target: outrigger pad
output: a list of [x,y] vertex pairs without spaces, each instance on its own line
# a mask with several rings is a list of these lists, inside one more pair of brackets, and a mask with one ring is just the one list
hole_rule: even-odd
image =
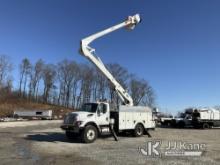
[[148,131],[146,131],[146,135],[149,137],[152,137]]
[[117,140],[118,142],[118,138],[113,128],[113,125],[110,124],[109,127],[110,127],[110,131],[113,136],[116,142]]

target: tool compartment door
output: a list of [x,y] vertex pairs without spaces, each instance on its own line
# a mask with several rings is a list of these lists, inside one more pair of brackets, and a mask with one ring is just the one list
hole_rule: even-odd
[[119,130],[125,130],[126,128],[126,124],[125,126],[126,120],[126,112],[119,112]]
[[119,112],[119,129],[121,130],[130,129],[134,129],[134,124],[133,117],[134,113],[132,112]]
[[133,117],[134,113],[132,112],[125,112],[126,122],[125,123],[126,129],[134,129],[134,124]]

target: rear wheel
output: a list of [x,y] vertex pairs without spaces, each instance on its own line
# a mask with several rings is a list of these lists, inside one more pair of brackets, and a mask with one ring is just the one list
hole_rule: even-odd
[[142,125],[141,124],[137,124],[134,130],[134,135],[135,137],[139,137],[143,135],[144,133],[144,129]]
[[203,123],[202,127],[204,128],[202,129],[209,129],[210,127],[211,126],[207,123]]
[[180,128],[184,128],[185,126],[185,122],[184,121],[180,121],[178,124],[179,129]]
[[89,125],[87,126],[86,126],[84,130],[83,130],[81,134],[81,138],[84,143],[90,143],[94,142],[97,138],[97,133],[98,135],[96,127],[92,126],[93,125]]

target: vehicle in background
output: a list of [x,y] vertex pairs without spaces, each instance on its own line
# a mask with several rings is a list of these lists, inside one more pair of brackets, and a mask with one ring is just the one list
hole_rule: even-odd
[[206,129],[214,127],[220,127],[220,110],[217,110],[213,108],[201,108],[203,109],[198,109],[194,110],[193,114],[192,115],[192,125],[196,128],[201,128]]
[[51,120],[52,118],[52,110],[15,110],[13,114],[14,118],[18,118],[31,119],[35,118],[40,119],[44,119]]
[[172,121],[174,118],[172,115],[171,116],[163,117],[160,118],[160,122],[161,126],[171,126],[172,125]]
[[157,126],[170,126],[171,120],[172,122],[173,116],[170,114],[168,114],[161,112],[160,113],[159,111],[155,113],[154,111],[153,113],[155,117],[155,121]]
[[182,128],[187,127],[192,127],[192,114],[194,110],[194,108],[188,108],[183,112],[178,114],[178,116],[172,119],[171,122],[171,126],[174,127]]
[[176,117],[173,119],[172,118],[171,125],[171,126],[178,127],[178,128],[191,127],[192,125],[192,116],[188,114],[182,113],[181,112],[180,116]]
[[173,115],[167,113],[161,112],[157,109],[156,113],[154,110],[155,120],[156,118],[156,124],[159,126],[170,126],[171,124],[172,119],[174,118]]

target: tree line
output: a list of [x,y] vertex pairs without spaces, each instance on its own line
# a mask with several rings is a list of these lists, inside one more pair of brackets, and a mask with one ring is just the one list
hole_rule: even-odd
[[[49,64],[40,59],[35,63],[32,63],[28,58],[24,58],[21,62],[18,68],[13,68],[11,62],[8,57],[4,55],[0,55],[0,88],[1,98],[11,95],[37,102],[53,104],[72,108],[76,109],[80,107],[82,103],[91,101],[102,100],[106,100],[115,105],[120,104],[120,100],[111,83],[93,65],[77,63],[76,61],[66,60],[61,61],[56,64]],[[112,64],[106,64],[107,67],[116,79],[124,88],[128,90],[134,101],[134,105],[146,105],[151,107],[155,106],[155,95],[153,89],[146,80],[139,78],[133,74],[130,74],[127,69],[118,64],[114,63]],[[13,78],[11,73],[13,69],[18,69],[19,71],[18,86],[13,87]]]

